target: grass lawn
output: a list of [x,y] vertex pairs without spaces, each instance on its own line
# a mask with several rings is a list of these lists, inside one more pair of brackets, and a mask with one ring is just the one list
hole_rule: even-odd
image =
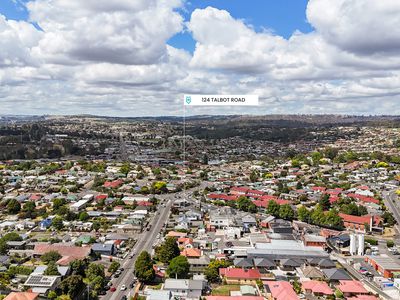
[[215,296],[230,296],[230,292],[233,291],[239,291],[240,289],[240,285],[222,285],[217,287],[212,290],[212,295]]

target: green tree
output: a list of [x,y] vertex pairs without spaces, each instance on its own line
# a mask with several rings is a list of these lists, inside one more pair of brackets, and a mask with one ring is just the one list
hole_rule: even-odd
[[120,171],[120,172],[126,176],[127,176],[127,175],[131,170],[130,165],[129,163],[125,163],[121,166]]
[[51,251],[44,253],[41,257],[41,261],[48,265],[51,263],[54,263],[58,261],[58,260],[63,257],[56,251]]
[[289,204],[284,204],[280,206],[279,213],[279,217],[286,220],[292,220],[294,217],[294,212],[292,208]]
[[255,205],[251,200],[244,196],[240,196],[237,201],[237,208],[243,211],[248,212],[253,212],[253,213],[257,211],[257,207]]
[[152,190],[153,188],[156,193],[162,192],[166,192],[167,190],[167,186],[166,182],[162,181],[157,181],[152,184]]
[[321,207],[324,211],[327,210],[329,210],[331,206],[329,198],[330,198],[330,195],[329,194],[326,194],[322,195],[322,196],[319,202],[319,203]]
[[274,217],[279,217],[280,206],[276,201],[272,200],[268,202],[267,211],[270,215],[276,216]]
[[86,271],[86,277],[91,281],[98,276],[102,277],[103,278],[105,277],[104,266],[100,264],[94,263],[90,263]]
[[94,222],[93,223],[93,228],[96,232],[97,231],[101,228],[101,226],[100,222],[96,221]]
[[204,272],[204,276],[205,275],[207,280],[212,283],[217,283],[221,281],[221,279],[219,273],[219,269],[228,267],[232,264],[228,261],[224,260],[212,260],[206,268]]
[[84,287],[83,279],[82,276],[78,275],[71,275],[63,280],[60,285],[61,292],[69,296],[73,299],[77,297],[81,292]]
[[15,232],[12,232],[5,234],[2,239],[6,241],[22,241],[22,237],[17,233]]
[[63,219],[61,217],[57,216],[53,218],[52,223],[53,228],[57,229],[55,230],[60,230],[64,227],[63,223]]
[[70,296],[68,295],[64,295],[64,294],[59,296],[55,299],[58,300],[72,300]]
[[300,182],[299,180],[296,184],[296,188],[297,190],[301,190],[303,187],[301,180]]
[[202,160],[202,164],[207,165],[208,165],[209,159],[207,155],[208,154],[204,154]]
[[89,264],[85,261],[87,260],[75,260],[71,262],[70,261],[70,265],[69,263],[73,275],[79,275],[83,277],[85,276],[85,272],[88,265]]
[[87,221],[89,218],[89,216],[87,212],[86,211],[82,211],[79,215],[79,220],[83,222]]
[[188,260],[185,256],[178,256],[174,258],[173,258],[170,263],[167,269],[167,273],[170,277],[183,278],[187,278],[189,273],[189,268],[190,266]]
[[47,296],[47,298],[52,300],[57,298],[57,294],[56,292],[51,290],[51,292],[50,290]]
[[57,265],[53,262],[49,262],[46,269],[43,274],[49,276],[58,276],[61,274],[58,271]]
[[257,182],[259,177],[259,175],[257,171],[255,170],[253,170],[250,175],[250,181],[253,182]]
[[386,211],[382,214],[382,217],[384,221],[384,223],[388,225],[389,226],[393,226],[397,223],[396,222],[393,216],[390,212]]
[[310,222],[311,215],[308,209],[303,205],[301,205],[297,211],[298,217],[299,220],[303,222]]
[[150,254],[146,251],[142,251],[138,257],[135,263],[135,274],[139,281],[144,282],[150,282],[154,280],[155,276],[155,272],[153,266],[152,260]]
[[336,148],[330,147],[328,147],[324,149],[324,153],[325,157],[326,157],[332,160],[338,155],[338,149]]
[[291,162],[291,166],[294,168],[299,168],[300,166],[300,161],[296,159],[292,159]]
[[311,157],[313,161],[313,165],[318,165],[320,160],[320,158],[321,160],[323,156],[322,155],[320,152],[316,151],[317,152],[313,152],[311,155]]
[[58,209],[62,206],[66,204],[66,203],[65,199],[57,198],[56,198],[52,201],[53,203],[53,211],[59,210]]
[[92,290],[96,292],[101,290],[104,287],[105,283],[105,277],[99,275],[99,276],[94,277],[90,282],[89,284],[91,289]]
[[35,218],[36,216],[35,211],[36,207],[35,202],[32,201],[28,201],[24,203],[22,210],[25,214],[25,218]]
[[315,208],[311,213],[311,219],[312,223],[317,225],[321,225],[325,224],[325,215],[323,210],[321,206],[318,203]]
[[120,267],[120,263],[116,261],[113,261],[110,265],[108,269],[108,272],[112,273],[116,272],[119,268]]
[[177,243],[176,238],[172,237],[167,237],[163,244],[156,250],[156,254],[158,259],[165,264],[168,263],[174,258],[180,255],[180,250]]
[[8,246],[6,241],[2,239],[0,239],[0,254],[3,255],[7,254],[8,250]]
[[332,209],[328,211],[325,216],[324,225],[326,225],[326,226],[338,229],[342,229],[343,227],[343,222],[341,218],[338,214],[338,212],[334,209]]
[[20,212],[21,208],[21,206],[19,202],[15,199],[11,199],[8,203],[7,205],[7,209],[9,214],[16,214]]

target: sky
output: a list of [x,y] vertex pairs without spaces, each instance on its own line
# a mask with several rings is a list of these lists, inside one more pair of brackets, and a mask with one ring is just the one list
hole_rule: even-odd
[[183,115],[183,94],[255,94],[260,96],[260,105],[256,107],[189,107],[186,114],[355,114],[361,115],[380,114],[400,114],[399,96],[400,86],[400,1],[390,0],[133,0],[0,0],[0,114],[90,114],[116,116],[140,116]]

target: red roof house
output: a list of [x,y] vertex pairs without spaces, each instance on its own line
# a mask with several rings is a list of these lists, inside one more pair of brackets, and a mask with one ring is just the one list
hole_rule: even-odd
[[249,282],[257,280],[261,278],[261,273],[256,269],[252,269],[232,268],[220,268],[219,271],[220,276],[225,278],[228,283],[242,283]]
[[333,291],[332,290],[326,282],[322,281],[315,280],[311,280],[309,281],[305,281],[301,282],[303,291],[307,293],[311,293],[316,296],[333,295]]
[[181,251],[180,255],[184,256],[188,258],[197,258],[201,257],[202,253],[203,252],[199,249],[195,248],[185,248],[185,249]]
[[340,290],[344,295],[346,297],[361,295],[365,295],[369,293],[360,281],[352,280],[340,280],[339,283],[336,288]]
[[277,300],[299,300],[299,298],[289,282],[285,281],[265,281],[264,283],[267,288],[270,292],[272,299]]
[[246,194],[249,190],[249,188],[245,187],[232,187],[230,190],[230,194],[241,195],[246,195]]
[[106,181],[103,186],[106,188],[116,188],[120,187],[123,183],[123,181],[119,179],[119,180],[110,181]]
[[379,204],[379,200],[375,198],[355,193],[350,193],[346,195],[348,196],[347,197],[353,198],[359,201],[366,203],[372,203]]

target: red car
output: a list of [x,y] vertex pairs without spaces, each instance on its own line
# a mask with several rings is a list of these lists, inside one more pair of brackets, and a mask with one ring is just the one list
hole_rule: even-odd
[[114,286],[110,288],[111,293],[112,292],[115,292],[116,290],[116,288]]

